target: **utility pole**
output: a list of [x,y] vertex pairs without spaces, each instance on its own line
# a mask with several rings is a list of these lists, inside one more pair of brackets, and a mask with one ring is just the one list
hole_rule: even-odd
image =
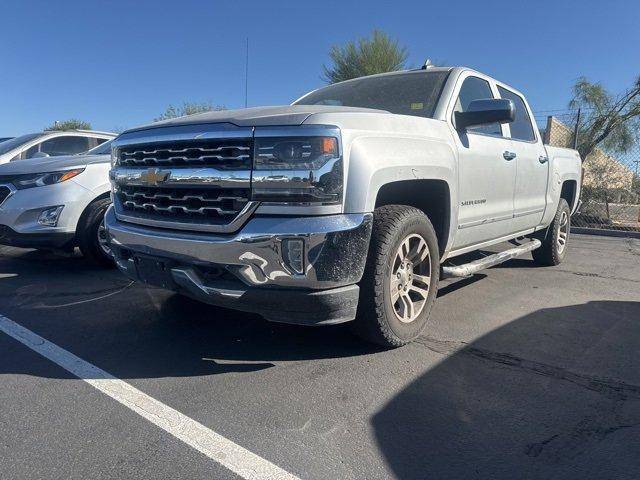
[[245,109],[248,105],[248,79],[249,57],[249,40],[247,36],[246,41],[246,52],[245,73]]
[[[575,150],[577,149],[578,145],[578,140],[579,128],[581,113],[581,108],[578,108],[577,114],[576,117],[576,121],[574,129],[573,148]],[[584,161],[584,159],[581,160]]]

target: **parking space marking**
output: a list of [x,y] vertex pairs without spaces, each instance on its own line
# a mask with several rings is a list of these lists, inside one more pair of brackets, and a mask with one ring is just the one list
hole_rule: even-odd
[[253,453],[174,409],[147,395],[134,387],[49,341],[6,317],[0,315],[0,330],[49,360],[53,362],[175,437],[246,480],[280,479],[293,480],[299,478],[265,459]]

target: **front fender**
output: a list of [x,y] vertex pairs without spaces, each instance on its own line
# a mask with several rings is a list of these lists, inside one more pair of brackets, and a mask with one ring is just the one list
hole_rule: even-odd
[[[409,137],[391,137],[370,136],[354,138],[347,153],[348,159],[346,177],[345,202],[345,213],[359,213],[370,212],[374,210],[378,192],[383,185],[393,182],[405,180],[428,179],[445,181],[449,186],[452,210],[457,204],[457,164],[454,150],[447,142],[437,138],[430,139]],[[457,218],[452,211],[452,218]]]

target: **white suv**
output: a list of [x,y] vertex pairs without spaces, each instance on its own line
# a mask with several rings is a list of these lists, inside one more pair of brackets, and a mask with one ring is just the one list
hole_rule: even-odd
[[0,142],[0,164],[17,160],[78,154],[89,150],[115,137],[114,133],[86,130],[72,130],[68,131],[49,131],[28,134]]
[[51,158],[36,158],[11,162],[0,166],[0,244],[19,247],[69,251],[78,246],[86,258],[99,265],[110,266],[112,262],[110,252],[104,241],[103,215],[111,202],[108,173],[110,166],[110,140],[84,154]]

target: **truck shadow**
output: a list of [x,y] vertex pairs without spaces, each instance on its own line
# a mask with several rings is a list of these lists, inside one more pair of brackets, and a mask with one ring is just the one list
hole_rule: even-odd
[[[377,353],[382,349],[364,343],[352,334],[348,324],[315,328],[271,323],[256,315],[210,306],[173,293],[132,283],[117,271],[92,268],[80,257],[70,259],[42,252],[13,250],[12,256],[0,259],[0,301],[2,314],[121,379],[202,376],[233,372],[250,372],[272,367],[278,362],[359,356]],[[10,358],[0,363],[0,373],[7,372],[54,376],[62,372],[54,367],[38,373],[30,371],[31,365]],[[481,280],[485,275],[477,275],[469,279],[450,281],[438,293],[442,296]],[[50,271],[56,271],[55,279],[51,277]]]
[[594,301],[584,304],[538,310],[489,333],[469,344],[424,336],[419,341],[420,346],[442,355],[442,361],[405,388],[374,415],[371,421],[380,450],[396,477],[404,479],[444,478],[510,479],[515,478],[630,478],[640,478],[640,355],[640,302]]

